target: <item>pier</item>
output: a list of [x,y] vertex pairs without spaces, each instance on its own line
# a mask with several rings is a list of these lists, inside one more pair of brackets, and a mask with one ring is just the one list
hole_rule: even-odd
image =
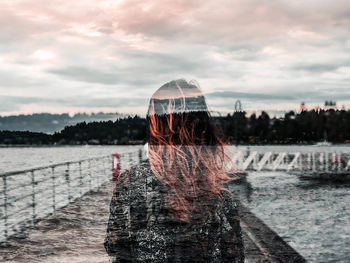
[[[114,159],[112,155],[107,155],[73,162],[68,162],[46,166],[23,170],[9,172],[0,174],[0,242],[6,243],[8,237],[30,227],[34,227],[37,221],[49,215],[56,215],[57,210],[64,207],[93,190],[98,188],[105,183],[112,179],[111,170]],[[140,162],[144,156],[139,150],[119,155],[119,165],[120,169],[124,169]]]
[[[0,262],[84,262],[109,262],[103,244],[109,213],[109,204],[114,184],[112,180],[112,156],[104,156],[76,162],[61,164],[18,172],[6,173],[6,189],[1,193],[4,198],[2,209],[2,242]],[[245,246],[246,262],[306,262],[304,258],[300,255],[272,230],[246,208],[239,203],[239,211]],[[13,191],[14,183],[9,178],[14,175],[23,174],[35,175],[30,177],[27,182],[30,186],[28,191],[18,195],[11,196],[22,191]],[[137,151],[132,153],[128,153],[120,156],[120,162],[122,170],[132,165],[136,165],[144,159],[144,155]],[[20,200],[22,195],[25,199],[29,195],[29,204],[35,205],[25,205],[21,208],[17,207],[13,202]],[[39,192],[43,190],[49,181],[52,187],[47,189],[46,196],[39,198]],[[26,211],[23,217],[19,218],[16,227],[15,214],[22,211]],[[46,171],[46,180],[39,176],[40,171]],[[38,208],[41,201],[45,209]],[[95,165],[88,166],[89,162],[95,162]],[[89,180],[80,179],[88,179],[91,174],[91,185]],[[53,185],[53,173],[55,177]]]
[[[12,262],[23,263],[46,262],[62,262],[81,263],[85,262],[98,263],[108,263],[108,258],[103,246],[103,241],[105,236],[106,226],[109,214],[109,204],[114,184],[110,182],[104,184],[98,189],[92,191],[63,208],[59,209],[55,215],[49,216],[42,220],[38,221],[35,227],[9,239],[7,247],[0,248],[1,252],[0,261],[9,263]],[[246,263],[261,262],[307,262],[274,232],[268,228],[265,224],[250,212],[245,207],[239,206],[245,249]]]

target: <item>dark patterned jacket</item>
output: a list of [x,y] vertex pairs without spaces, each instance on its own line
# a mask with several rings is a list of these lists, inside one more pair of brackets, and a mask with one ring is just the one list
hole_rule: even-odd
[[223,200],[212,201],[209,205],[211,211],[206,216],[201,213],[193,214],[189,223],[183,223],[178,220],[172,211],[167,197],[171,191],[155,177],[147,161],[122,173],[116,184],[110,206],[110,213],[104,245],[107,252],[112,262],[244,262],[244,251],[241,231],[236,206],[229,193],[222,191]]

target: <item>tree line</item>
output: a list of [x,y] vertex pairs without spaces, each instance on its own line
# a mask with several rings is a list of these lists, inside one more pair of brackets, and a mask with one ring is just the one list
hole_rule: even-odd
[[[331,110],[318,110],[304,111],[297,113],[291,111],[285,114],[284,118],[271,117],[264,111],[260,115],[252,114],[249,117],[244,111],[217,117],[213,117],[213,121],[221,131],[226,143],[231,144],[309,144],[325,140],[334,143],[350,143],[350,111],[329,109]],[[95,144],[109,145],[118,144],[138,144],[145,143],[147,139],[146,119],[137,116],[110,121],[81,122],[75,125],[67,126],[59,132],[52,134],[24,131],[0,131],[0,144],[5,145],[72,145]]]
[[60,131],[67,126],[76,124],[84,121],[88,122],[97,121],[102,121],[115,120],[121,118],[125,118],[127,115],[116,112],[107,113],[100,112],[91,114],[83,113],[78,113],[71,116],[67,113],[58,114],[44,113],[36,113],[28,115],[23,114],[12,116],[0,116],[0,130],[19,131],[28,131],[35,132],[52,133]]

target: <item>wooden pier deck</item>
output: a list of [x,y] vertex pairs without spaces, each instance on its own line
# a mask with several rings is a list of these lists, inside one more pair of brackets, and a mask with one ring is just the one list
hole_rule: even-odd
[[[0,262],[33,263],[41,262],[100,263],[105,263],[109,261],[103,246],[107,222],[109,214],[109,204],[113,187],[113,183],[108,183],[103,185],[97,190],[91,192],[73,202],[67,206],[57,211],[56,216],[50,216],[38,222],[35,228],[28,230],[15,238],[10,238],[8,241],[9,247],[0,247]],[[307,262],[289,246],[275,233],[245,208],[240,205],[241,224],[244,236],[245,248],[246,262]]]

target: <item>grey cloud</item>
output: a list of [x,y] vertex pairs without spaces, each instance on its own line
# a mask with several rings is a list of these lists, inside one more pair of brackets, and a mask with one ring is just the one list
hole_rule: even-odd
[[6,112],[17,111],[21,106],[31,104],[48,104],[46,105],[53,104],[59,104],[64,103],[64,100],[57,99],[51,98],[28,97],[22,96],[0,96],[0,112]]
[[[142,72],[136,69],[124,70],[125,69],[117,70],[112,70],[110,69],[103,71],[97,68],[98,66],[97,64],[96,67],[70,66],[64,67],[65,68],[51,69],[47,70],[46,72],[57,75],[67,79],[89,83],[94,83],[106,85],[115,86],[125,84],[131,86],[143,86],[153,84],[155,83],[155,79],[150,76],[148,76],[147,72]],[[155,75],[156,71],[151,73]],[[128,91],[124,91],[124,93]]]
[[293,66],[289,68],[296,71],[306,71],[314,73],[322,73],[336,70],[343,66],[350,66],[350,61],[347,63],[341,63],[337,62],[335,63],[331,62],[327,63],[312,63],[308,64],[302,63],[304,64],[299,64],[293,65]]
[[251,42],[242,41],[238,41],[234,43],[221,43],[220,46],[217,46],[217,52],[222,53],[229,56],[232,60],[251,61],[257,61],[261,59],[259,53],[260,52],[262,47],[258,45]]
[[67,103],[71,103],[72,105],[74,102],[74,106],[83,107],[118,107],[125,106],[130,107],[143,105],[146,106],[148,105],[148,99],[144,98],[140,98],[138,97],[134,98],[130,97],[126,98],[109,97],[107,98],[96,98],[98,99],[92,98],[80,99],[79,101],[75,102],[71,101],[67,101]]
[[202,70],[208,63],[203,63],[203,59],[195,57],[188,58],[185,54],[179,55],[175,55],[166,53],[148,52],[143,52],[130,52],[122,55],[131,62],[126,66],[119,66],[111,63],[104,66],[104,70],[100,65],[104,62],[97,63],[96,66],[68,66],[61,68],[52,68],[47,70],[46,72],[64,77],[65,78],[90,83],[96,83],[108,85],[124,84],[141,85],[145,85],[156,84],[155,80],[160,75],[165,75],[171,72],[173,74],[187,72],[192,72],[198,70]]
[[285,101],[294,102],[298,103],[302,101],[315,102],[322,102],[327,99],[338,100],[350,100],[350,91],[347,92],[340,88],[333,88],[333,91],[321,90],[310,90],[310,87],[297,87],[299,88],[286,87],[286,90],[291,90],[290,93],[286,92],[264,93],[251,93],[228,91],[215,92],[204,94],[210,99],[221,99],[222,103],[224,100],[231,101],[234,99],[238,99],[254,101],[281,101],[279,102]]
[[66,78],[85,82],[92,83],[100,83],[110,85],[119,83],[118,76],[115,74],[110,73],[102,71],[98,69],[94,69],[86,67],[70,66],[71,67],[67,67],[58,69],[53,69],[47,70],[48,73],[57,74],[55,75],[60,75]]
[[39,98],[39,97],[10,96],[9,96],[0,96],[0,111],[13,111],[17,110],[22,105],[34,104],[43,106],[48,105],[58,105],[64,107],[92,107],[96,108],[101,107],[101,108],[108,107],[118,107],[125,106],[130,107],[143,105],[146,107],[148,104],[148,98],[132,97],[115,97],[93,98],[85,96],[82,96],[78,98],[74,97],[61,98],[43,97]]
[[[144,52],[135,54],[145,62],[148,62],[155,67],[164,72],[177,70],[182,72],[191,71],[202,65],[203,64],[199,62],[203,59],[197,57],[187,56],[189,54],[180,54],[176,55],[169,53]],[[191,51],[187,52],[191,54]],[[143,64],[146,65],[148,64]]]
[[229,91],[222,91],[220,92],[215,92],[204,94],[209,98],[219,98],[223,99],[224,98],[228,99],[230,98],[245,99],[266,100],[293,100],[297,98],[295,96],[283,95],[270,94],[254,93],[237,92]]
[[23,89],[27,88],[44,86],[49,85],[50,81],[41,79],[34,78],[37,76],[26,76],[21,73],[23,72],[16,72],[9,70],[4,71],[0,69],[0,89],[5,89],[15,87],[20,87]]

